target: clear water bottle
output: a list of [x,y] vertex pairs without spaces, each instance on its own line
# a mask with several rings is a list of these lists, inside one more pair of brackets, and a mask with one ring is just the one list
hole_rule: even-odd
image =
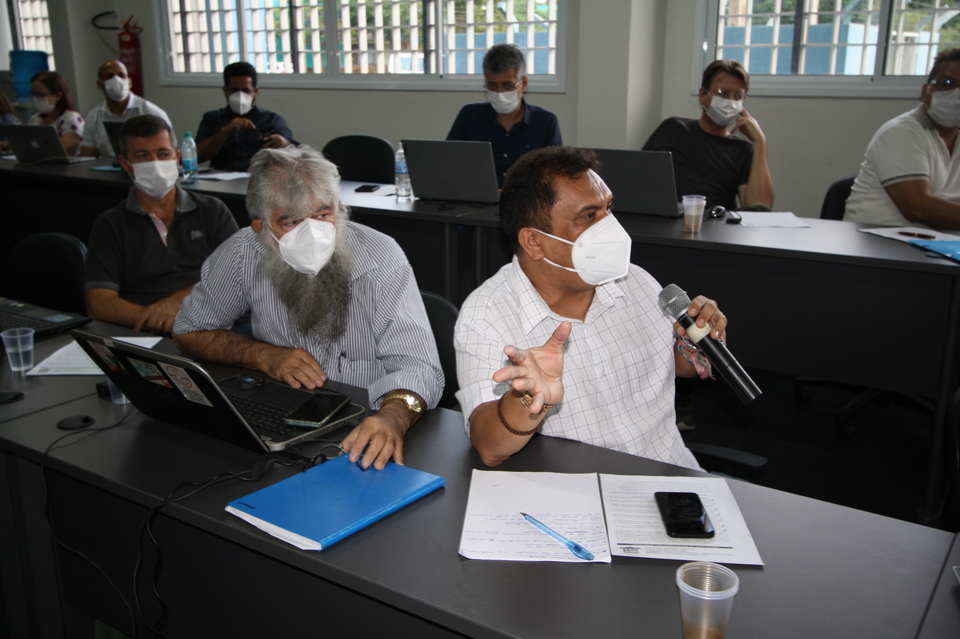
[[412,199],[412,191],[407,164],[404,151],[401,144],[395,154],[395,185],[396,197],[398,201],[408,201]]
[[184,132],[184,138],[180,146],[180,150],[183,179],[183,184],[191,184],[195,182],[198,174],[198,170],[197,147],[190,131]]

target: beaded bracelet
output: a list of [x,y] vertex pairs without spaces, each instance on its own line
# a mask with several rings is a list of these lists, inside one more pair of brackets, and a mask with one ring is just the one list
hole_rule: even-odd
[[527,431],[520,431],[513,428],[506,422],[502,410],[502,404],[504,399],[508,393],[503,394],[497,402],[497,410],[499,418],[503,426],[511,433],[518,436],[530,436],[538,432],[542,427],[542,422],[534,429]]
[[681,355],[689,362],[693,365],[700,378],[704,379],[712,377],[712,367],[710,362],[698,347],[687,337],[682,337],[677,340],[677,348]]

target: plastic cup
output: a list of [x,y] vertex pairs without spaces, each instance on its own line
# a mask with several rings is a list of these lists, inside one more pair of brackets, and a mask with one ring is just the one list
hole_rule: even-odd
[[686,232],[696,233],[700,231],[702,226],[703,216],[706,200],[705,196],[697,195],[685,195],[682,199],[684,211],[684,227]]
[[34,329],[28,328],[11,328],[0,333],[11,369],[15,372],[23,372],[33,368],[34,352]]
[[683,639],[723,639],[735,596],[739,588],[739,578],[732,570],[719,564],[707,562],[690,562],[679,567],[676,574],[676,581],[680,595]]
[[107,377],[107,385],[110,393],[111,401],[115,404],[128,404],[129,401],[116,385]]

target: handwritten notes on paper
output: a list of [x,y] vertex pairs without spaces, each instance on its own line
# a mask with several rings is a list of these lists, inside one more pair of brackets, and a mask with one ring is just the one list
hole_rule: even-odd
[[563,545],[526,521],[520,513],[526,512],[565,537],[580,544],[594,555],[594,562],[610,563],[611,559],[596,474],[522,473],[474,470],[459,552],[466,558],[529,561],[584,562]]

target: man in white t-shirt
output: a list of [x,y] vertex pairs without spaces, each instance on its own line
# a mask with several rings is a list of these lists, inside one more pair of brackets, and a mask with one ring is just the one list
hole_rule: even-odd
[[[682,337],[686,332],[658,306],[659,284],[646,272],[629,262],[632,241],[610,212],[613,195],[596,172],[596,158],[591,151],[566,147],[550,147],[526,153],[508,172],[500,200],[500,221],[515,250],[514,260],[474,291],[463,304],[455,331],[460,402],[471,441],[484,463],[494,467],[522,449],[536,433],[576,440],[686,467],[699,468],[678,432],[674,408],[674,377],[709,374],[695,347]],[[712,300],[698,295],[687,311],[701,328],[708,326],[713,337],[724,340],[727,319]]]
[[108,60],[99,67],[97,86],[104,94],[105,100],[89,112],[87,117],[80,149],[81,156],[116,158],[103,122],[124,122],[133,117],[146,114],[155,115],[170,125],[172,138],[175,145],[177,141],[176,135],[172,132],[172,125],[168,116],[164,110],[145,99],[131,92],[127,67],[119,60]]
[[844,220],[887,226],[921,225],[941,229],[960,229],[960,155],[955,147],[960,129],[960,47],[938,53],[927,81],[921,89],[921,104],[881,126],[871,141],[846,205]]

